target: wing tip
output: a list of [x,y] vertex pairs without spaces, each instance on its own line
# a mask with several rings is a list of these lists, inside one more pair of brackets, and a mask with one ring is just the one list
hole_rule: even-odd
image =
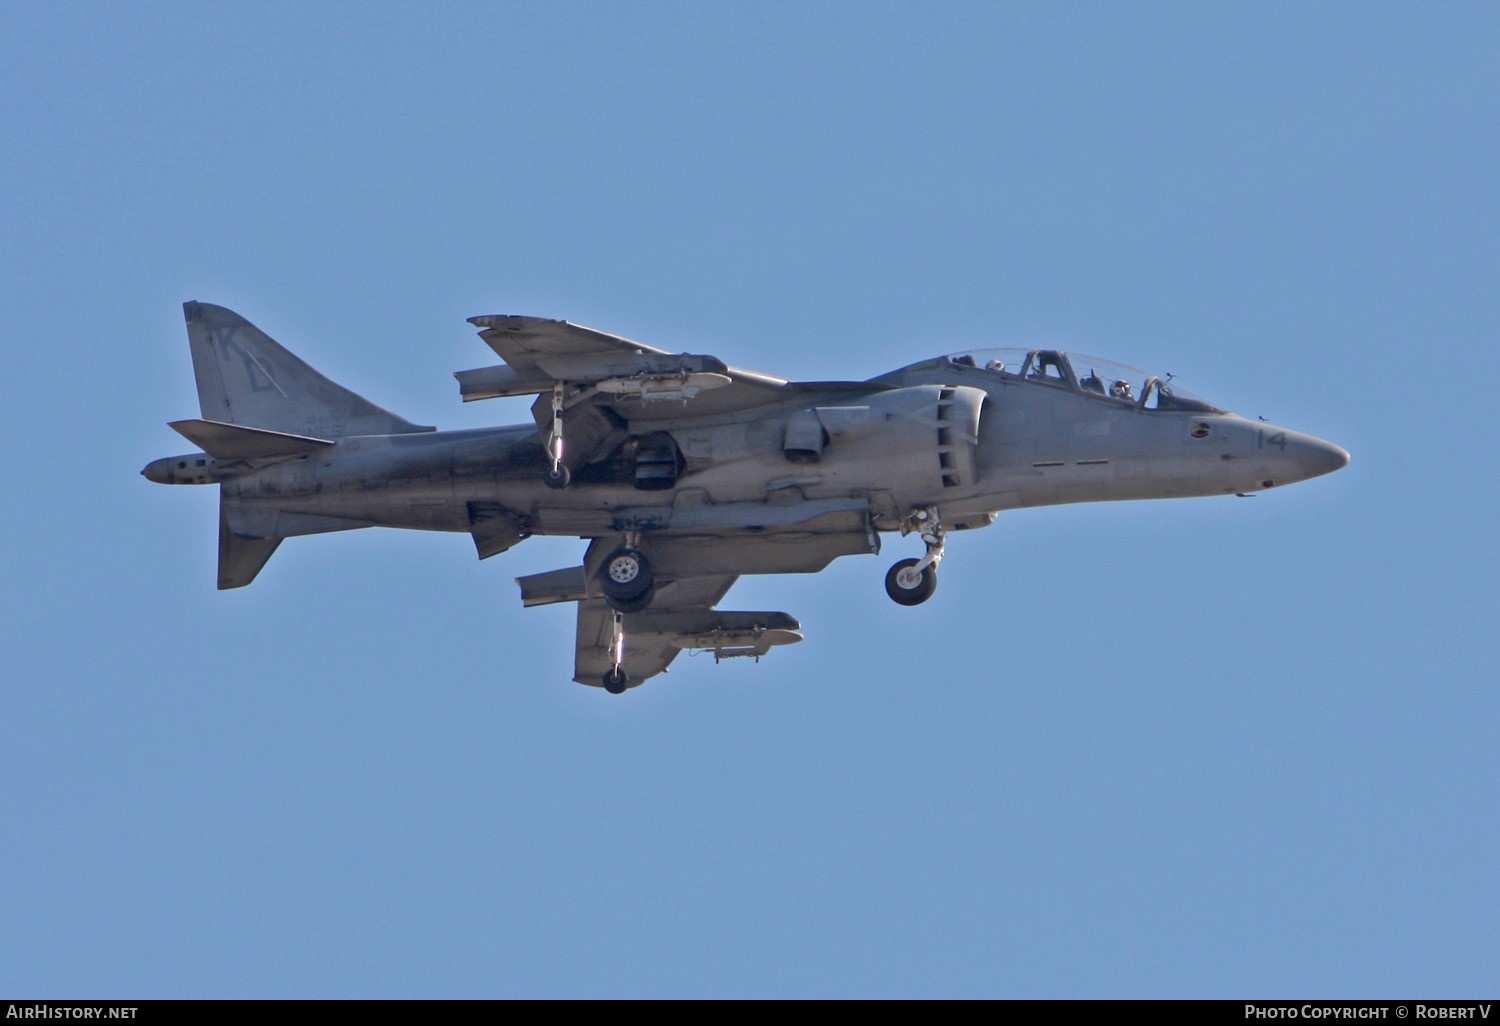
[[468,317],[467,322],[479,328],[510,330],[514,331],[541,325],[564,325],[569,323],[563,320],[524,315],[491,314]]

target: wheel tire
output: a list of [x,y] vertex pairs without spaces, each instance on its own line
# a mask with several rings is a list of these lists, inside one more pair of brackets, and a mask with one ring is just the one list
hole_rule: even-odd
[[632,599],[617,599],[605,596],[607,603],[616,611],[626,614],[641,612],[648,608],[654,599],[655,593],[654,584],[640,595]]
[[572,477],[568,468],[565,464],[559,464],[555,472],[550,466],[544,471],[543,481],[549,488],[560,489],[567,488]]
[[916,606],[930,598],[935,591],[937,584],[936,569],[930,565],[922,571],[920,582],[916,587],[909,588],[902,585],[899,580],[902,571],[915,567],[921,560],[910,558],[899,561],[892,566],[885,577],[885,588],[890,598],[898,604],[905,606]]
[[602,676],[602,685],[608,693],[616,695],[623,694],[629,685],[629,677],[622,668],[613,668]]
[[616,608],[621,608],[619,603],[629,603],[654,590],[654,577],[649,560],[640,550],[628,547],[621,547],[610,553],[602,563],[598,576],[603,594]]

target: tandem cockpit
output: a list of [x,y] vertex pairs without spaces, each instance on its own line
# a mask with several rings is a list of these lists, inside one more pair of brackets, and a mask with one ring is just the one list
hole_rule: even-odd
[[1179,386],[1172,374],[1156,375],[1111,361],[1083,354],[1044,349],[999,348],[974,350],[952,354],[939,360],[984,374],[997,375],[1011,383],[1042,386],[1073,391],[1145,410],[1221,413],[1225,411]]

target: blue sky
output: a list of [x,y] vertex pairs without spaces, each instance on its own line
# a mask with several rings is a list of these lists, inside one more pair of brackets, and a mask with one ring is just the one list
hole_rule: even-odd
[[[1496,729],[1493,401],[1500,227],[1500,17],[1490,4],[755,4],[21,4],[0,6],[0,304],[9,338],[5,616],[5,739],[0,756],[0,993],[66,997],[961,996],[1487,996],[1500,984]],[[811,577],[745,578],[725,605],[792,612],[809,639],[758,664],[690,659],[622,700],[571,684],[572,617],[562,608],[522,611],[512,577],[577,563],[581,542],[541,538],[480,564],[467,537],[372,531],[288,541],[250,589],[214,591],[215,495],[146,484],[139,467],[185,447],[164,423],[198,413],[179,304],[192,298],[235,308],[328,375],[413,420],[456,428],[525,419],[523,401],[460,405],[450,372],[490,362],[464,318],[488,312],[553,316],[792,378],[864,378],[939,352],[1041,341],[1170,372],[1218,403],[1339,442],[1354,454],[1347,471],[1263,496],[1020,511],[952,541],[934,601],[906,610],[885,598],[880,579],[911,538]]]

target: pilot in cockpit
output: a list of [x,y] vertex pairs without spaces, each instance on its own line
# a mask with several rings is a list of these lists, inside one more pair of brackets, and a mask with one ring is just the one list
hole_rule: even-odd
[[1112,385],[1110,389],[1110,394],[1113,398],[1129,401],[1133,401],[1134,397],[1130,383],[1122,379],[1117,379]]

